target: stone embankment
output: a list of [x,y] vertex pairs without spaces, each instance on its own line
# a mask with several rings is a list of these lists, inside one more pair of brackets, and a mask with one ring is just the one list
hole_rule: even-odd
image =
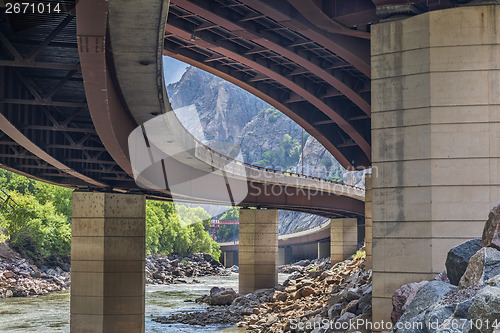
[[446,262],[446,270],[437,276],[434,281],[423,281],[402,286],[393,296],[393,308],[392,319],[395,326],[393,332],[400,333],[416,333],[453,332],[485,333],[500,332],[500,204],[497,204],[490,213],[484,229],[482,238],[471,240],[457,246],[449,251]]
[[[212,288],[210,295],[202,296],[197,302],[208,303],[209,307],[204,311],[191,313],[181,313],[166,317],[154,318],[155,321],[163,323],[173,323],[177,322],[195,325],[220,324],[236,324],[250,332],[313,332],[324,332],[339,327],[340,331],[347,332],[344,328],[352,321],[371,320],[371,270],[365,272],[363,257],[342,262],[330,267],[329,259],[314,262],[302,261],[284,269],[293,272],[285,282],[276,288],[259,290],[245,295],[239,295],[231,289]],[[363,332],[363,326],[355,329]]]
[[219,275],[223,276],[231,274],[231,269],[225,269],[224,266],[207,254],[196,253],[188,256],[170,255],[148,255],[146,258],[146,283],[151,284],[163,284],[186,283],[185,278],[192,278],[204,276],[212,276]]
[[42,295],[55,291],[60,291],[68,289],[70,285],[70,280],[69,265],[66,260],[56,259],[53,257],[38,263],[38,266],[30,263],[28,260],[21,258],[17,253],[7,248],[5,244],[1,244],[0,255],[0,298],[19,297]]

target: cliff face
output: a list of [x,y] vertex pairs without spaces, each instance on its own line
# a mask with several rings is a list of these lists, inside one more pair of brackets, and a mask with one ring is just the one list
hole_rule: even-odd
[[199,139],[205,141],[208,145],[212,142],[235,142],[245,127],[267,104],[249,93],[230,83],[194,67],[189,67],[179,82],[169,85],[167,89],[171,104],[174,110],[190,105],[195,105],[199,121],[191,114],[177,113],[186,127]]
[[[319,142],[302,130],[300,126],[280,112],[258,98],[230,83],[194,67],[189,67],[178,82],[167,85],[167,91],[174,110],[191,105],[196,106],[196,112],[175,111],[185,127],[200,140],[210,146],[218,142],[232,142],[239,145],[245,162],[261,166],[290,171],[341,181],[353,185],[364,186],[363,172],[347,172]],[[311,228],[325,221],[325,219],[317,216],[294,212],[280,211],[279,233],[283,234]],[[302,150],[302,140],[305,144]]]

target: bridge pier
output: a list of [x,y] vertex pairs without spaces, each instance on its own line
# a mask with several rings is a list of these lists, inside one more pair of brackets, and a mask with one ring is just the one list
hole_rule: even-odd
[[357,233],[357,218],[341,218],[339,219],[331,219],[330,226],[331,238],[330,247],[331,245],[330,255],[332,264],[340,262],[347,259],[356,252],[357,246]]
[[71,320],[70,327],[72,333],[85,332],[135,332],[145,332],[145,197],[140,195],[82,192],[75,192],[73,194],[71,263]]
[[372,238],[373,240],[372,231],[372,205],[373,207],[372,198],[372,174],[365,174],[365,242],[366,256],[365,267],[367,270],[372,268]]
[[224,266],[227,268],[229,268],[233,266],[234,265],[238,265],[238,251],[224,251],[223,254]]
[[239,220],[239,291],[242,295],[259,289],[276,287],[278,283],[278,210],[266,209],[241,209]]
[[318,259],[330,257],[330,251],[331,246],[330,242],[318,242],[317,245],[317,257]]
[[291,264],[293,260],[293,248],[290,246],[286,246],[284,247],[280,247],[278,250],[278,264],[281,265]]
[[500,197],[500,132],[499,57],[500,43],[497,32],[500,27],[500,6],[491,5],[459,7],[426,13],[403,20],[383,23],[372,26],[372,125],[373,195],[373,321],[390,320],[392,293],[404,283],[430,279],[443,270],[447,251],[459,243],[481,235],[487,212]]

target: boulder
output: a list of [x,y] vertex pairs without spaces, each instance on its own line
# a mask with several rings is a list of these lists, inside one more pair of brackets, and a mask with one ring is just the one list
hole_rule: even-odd
[[273,296],[273,300],[276,301],[286,302],[286,301],[288,297],[288,293],[284,292],[276,291],[275,292]]
[[231,288],[223,288],[213,287],[210,291],[210,296],[208,302],[211,305],[230,305],[236,297],[236,292]]
[[466,271],[459,282],[459,287],[461,289],[473,286],[484,285],[486,281],[500,274],[500,251],[494,248],[486,247],[480,250],[471,258]]
[[296,292],[294,296],[294,299],[298,299],[309,296],[315,293],[314,289],[313,288],[309,286],[304,286],[306,287],[303,287]]
[[10,271],[7,271],[3,273],[3,276],[6,278],[10,278],[14,277],[14,273]]
[[456,287],[450,284],[445,283],[440,281],[430,281],[419,288],[419,289],[411,302],[407,306],[405,311],[400,318],[398,322],[404,323],[409,321],[413,318],[418,316],[425,312],[430,306],[438,301],[442,297],[446,294],[456,289]]
[[425,327],[429,333],[440,333],[444,332],[463,333],[467,333],[471,328],[471,324],[469,319],[468,310],[473,302],[473,298],[464,297],[462,294],[461,297],[451,298],[443,298],[434,304],[425,312],[424,319]]
[[489,214],[488,219],[486,223],[483,231],[482,240],[482,245],[485,247],[493,247],[500,250],[500,203],[497,203],[492,209]]
[[481,238],[475,238],[477,239],[470,240],[452,248],[448,253],[446,261],[446,267],[447,275],[449,279],[451,284],[455,285],[459,284],[461,278],[465,272],[472,256],[476,254],[482,247],[482,242]]
[[[475,298],[468,311],[468,314],[475,329],[475,332],[487,333],[498,332],[500,329],[500,287],[485,286]],[[496,322],[499,327],[493,327]]]
[[392,299],[393,310],[391,314],[391,319],[394,324],[398,321],[403,313],[406,309],[407,304],[411,302],[416,294],[420,288],[429,281],[422,281],[416,284],[416,282],[404,285],[397,290],[396,291],[393,296]]
[[298,266],[305,267],[309,265],[310,264],[310,260],[301,260],[297,262],[292,264],[292,266]]

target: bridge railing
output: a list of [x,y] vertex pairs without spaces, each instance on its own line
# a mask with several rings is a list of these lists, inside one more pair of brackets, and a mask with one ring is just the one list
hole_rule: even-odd
[[319,177],[307,175],[299,173],[289,171],[285,171],[264,167],[252,164],[242,161],[233,158],[219,152],[208,146],[197,139],[192,134],[188,132],[195,142],[212,153],[220,157],[237,164],[254,169],[271,173],[284,175],[285,176],[297,177],[307,179],[317,180],[323,182],[340,185],[348,187],[355,189],[364,190],[364,188],[357,186]]

